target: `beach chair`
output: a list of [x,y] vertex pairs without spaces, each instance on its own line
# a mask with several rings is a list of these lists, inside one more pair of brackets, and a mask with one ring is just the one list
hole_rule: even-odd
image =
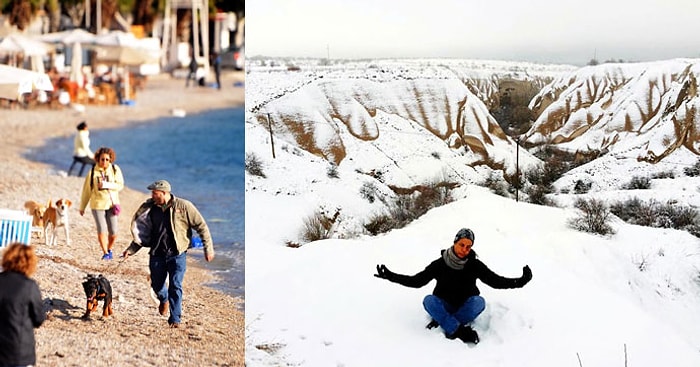
[[0,209],[0,249],[5,247],[14,242],[19,242],[29,245],[31,240],[32,218],[31,216],[22,211],[5,209]]

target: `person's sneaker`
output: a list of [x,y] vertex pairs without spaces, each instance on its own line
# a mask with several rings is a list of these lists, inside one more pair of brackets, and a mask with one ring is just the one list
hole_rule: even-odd
[[451,335],[447,336],[448,339],[453,339],[457,338],[465,343],[469,343],[478,344],[479,340],[478,334],[471,327],[467,325],[462,325]]
[[108,253],[107,253],[102,256],[102,260],[111,260],[110,254]]
[[112,260],[113,258],[113,254],[111,248],[108,252],[109,258],[109,260]]
[[168,310],[169,306],[168,308],[169,304],[167,300],[165,301],[163,301],[159,304],[158,309],[160,315],[165,315]]
[[172,328],[178,328],[180,327],[180,323],[176,322],[169,322],[169,327]]

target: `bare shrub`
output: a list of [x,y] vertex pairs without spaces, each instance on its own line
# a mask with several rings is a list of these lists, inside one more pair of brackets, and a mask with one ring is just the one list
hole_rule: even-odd
[[584,194],[589,192],[592,186],[592,182],[584,182],[584,181],[580,179],[578,180],[577,180],[574,186],[574,193],[577,194]]
[[437,207],[447,204],[453,201],[451,194],[451,189],[456,185],[443,178],[437,178],[425,184],[417,197],[415,206],[420,212],[419,216],[431,209]]
[[318,210],[308,217],[303,222],[304,224],[301,235],[302,240],[306,243],[330,238],[332,233],[331,232],[332,227],[340,214],[339,210],[335,212],[334,216],[330,217],[325,214],[322,210]]
[[539,166],[525,172],[525,178],[531,184],[524,190],[528,196],[528,201],[531,203],[541,205],[550,205],[551,203],[546,196],[554,191],[552,184],[556,178],[552,170],[548,169],[546,163],[545,165]]
[[327,176],[330,178],[339,178],[338,168],[336,164],[332,163],[330,163],[327,169]]
[[508,184],[499,174],[495,172],[491,172],[491,173],[484,181],[483,186],[487,188],[492,192],[497,195],[505,197],[509,197],[508,188]]
[[399,227],[395,227],[400,229],[414,219],[418,217],[418,212],[416,203],[418,195],[415,194],[411,195],[402,195],[398,196],[389,208],[389,215],[392,217]]
[[[546,160],[545,162],[536,172],[539,176],[539,180],[535,182],[531,181],[529,182],[536,183],[542,185],[549,186],[553,184],[557,179],[561,178],[564,173],[569,170],[569,165],[560,155],[555,155]],[[534,179],[533,175],[530,177]]]
[[572,219],[569,224],[573,228],[580,231],[605,235],[614,233],[613,229],[609,223],[610,219],[610,211],[606,204],[603,201],[595,199],[579,199],[575,200],[574,207],[579,209],[581,216]]
[[364,224],[365,229],[371,234],[374,235],[387,232],[394,228],[397,228],[394,219],[386,213],[378,214],[372,216],[366,224]]
[[256,154],[252,152],[248,152],[246,155],[244,163],[245,163],[245,169],[249,174],[265,178],[266,176],[263,171],[263,165],[262,161],[258,158]]
[[544,205],[551,206],[552,202],[547,198],[547,194],[550,194],[552,191],[551,186],[549,187],[542,185],[534,185],[529,187],[526,191],[528,195],[528,202],[539,205]]
[[612,213],[624,221],[630,223],[634,224],[638,224],[637,219],[638,214],[644,209],[641,208],[645,205],[640,198],[635,197],[624,201],[618,201],[611,204],[610,209]]
[[658,225],[661,227],[665,228],[684,229],[697,223],[698,216],[698,212],[690,207],[676,204],[667,203],[659,207],[659,217],[664,218],[664,225]]
[[647,226],[653,226],[656,221],[656,217],[657,211],[656,209],[657,203],[655,200],[651,200],[645,205],[641,205],[638,209],[635,219],[634,223],[638,225]]
[[654,179],[658,179],[675,178],[675,176],[674,172],[669,170],[669,171],[658,172],[653,174],[652,177]]
[[388,205],[387,212],[373,215],[364,226],[367,231],[374,235],[387,232],[393,229],[402,228],[428,211],[433,208],[444,205],[452,201],[450,189],[456,185],[445,181],[436,180],[434,181],[417,187],[412,192],[408,193],[400,194]]
[[360,188],[360,194],[362,198],[366,199],[369,203],[373,203],[378,197],[379,190],[375,183],[371,181],[365,181]]
[[700,176],[700,159],[698,159],[693,166],[684,168],[684,172],[686,176],[693,177],[695,177]]
[[699,215],[697,210],[688,206],[678,205],[672,202],[662,204],[652,198],[646,203],[636,197],[625,201],[617,202],[611,205],[611,212],[626,222],[633,224],[661,228],[672,228],[687,231],[697,237],[700,232]]
[[625,189],[631,190],[642,189],[650,189],[651,187],[651,180],[649,177],[637,176],[633,176],[629,183],[628,183],[622,187]]

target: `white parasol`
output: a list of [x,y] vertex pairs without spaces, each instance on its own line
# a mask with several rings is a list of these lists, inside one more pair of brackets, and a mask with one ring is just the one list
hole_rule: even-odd
[[81,43],[85,44],[92,43],[95,39],[95,35],[85,30],[81,29],[74,29],[65,31],[43,34],[34,38],[43,42],[54,43],[61,43],[65,45],[71,45],[75,43]]
[[28,70],[0,64],[0,98],[13,99],[18,99],[23,93],[30,93],[35,90],[53,91],[54,88],[48,75],[44,73],[41,73]]
[[34,55],[43,56],[49,53],[53,48],[45,43],[19,34],[10,34],[2,39],[0,42],[0,54],[12,54],[21,53],[27,56],[32,56]]
[[82,71],[82,48],[80,43],[77,42],[73,44],[71,61],[70,80],[76,82],[78,86],[82,86],[84,82]]

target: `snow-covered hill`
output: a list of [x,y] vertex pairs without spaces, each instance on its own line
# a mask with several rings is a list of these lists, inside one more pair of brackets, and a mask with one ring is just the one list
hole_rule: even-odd
[[[488,111],[488,106],[499,96],[499,80],[508,79],[530,80],[542,85],[557,75],[572,70],[572,67],[498,62],[474,62],[447,60],[420,60],[404,61],[380,60],[323,67],[295,62],[294,68],[266,67],[250,67],[247,76],[246,103],[251,119],[266,126],[270,123],[275,135],[338,165],[347,157],[355,157],[358,151],[352,149],[358,142],[352,140],[364,141],[362,151],[372,146],[381,147],[384,141],[398,140],[396,134],[417,134],[423,139],[432,140],[462,156],[461,163],[468,165],[480,164],[504,171],[511,175],[515,173],[515,162],[511,153],[515,150],[514,142],[506,136]],[[522,160],[525,166],[532,164],[532,157],[524,151]],[[400,157],[388,156],[399,164],[405,160]]]
[[[695,101],[675,94],[634,92],[653,74],[667,92],[683,89],[679,73],[665,74],[666,70],[681,70],[682,61],[608,66],[574,71],[563,67],[519,69],[519,64],[498,63],[477,68],[474,61],[441,60],[365,61],[331,66],[295,61],[292,71],[286,66],[253,66],[246,70],[246,152],[258,159],[265,177],[246,174],[246,362],[248,366],[460,366],[625,366],[700,366],[700,284],[700,242],[687,232],[634,226],[614,221],[615,235],[604,237],[577,232],[567,227],[567,220],[577,215],[571,204],[576,197],[591,197],[611,201],[637,196],[699,207],[700,178],[683,177],[683,169],[698,160],[694,151],[682,144],[657,163],[637,160],[640,144],[648,132],[646,149],[677,140],[659,138],[681,116],[679,111],[692,111]],[[611,124],[596,133],[583,133],[561,143],[568,148],[611,149],[611,153],[570,171],[556,183],[557,192],[549,196],[560,208],[542,207],[496,196],[476,185],[494,174],[510,174],[541,162],[506,136],[485,107],[499,77],[549,76],[554,82],[543,88],[553,100],[537,104],[543,113],[562,104],[589,113],[615,105],[633,116],[652,115],[640,106],[658,105],[664,111],[674,101],[681,101],[675,113],[663,113],[636,129],[618,131],[613,145],[599,136],[618,125]],[[410,274],[420,271],[446,247],[460,227],[471,227],[476,233],[475,250],[490,268],[505,276],[519,276],[523,264],[533,268],[534,280],[521,290],[493,290],[480,285],[488,307],[474,324],[483,341],[475,348],[445,339],[438,330],[426,330],[427,317],[420,302],[432,289],[432,284],[416,291],[372,277],[376,263],[383,263],[396,272]],[[386,209],[386,202],[397,194],[390,187],[409,187],[439,179],[461,184],[451,193],[458,201],[432,210],[407,227],[372,238],[363,227],[369,217]],[[316,212],[340,213],[330,239],[304,244],[300,239],[305,220]],[[671,170],[675,178],[653,179],[649,190],[623,190],[622,185],[635,175],[645,176]],[[587,195],[573,195],[571,188],[578,178],[594,184]],[[583,93],[586,87],[593,91],[589,102],[567,105],[563,102]],[[372,202],[361,194],[369,184],[378,198]],[[541,116],[532,131],[546,131]],[[605,88],[615,95],[602,103]],[[604,87],[606,78],[619,87]],[[302,243],[300,249],[286,246]]]
[[[257,190],[246,193],[246,364],[250,367],[273,366],[493,366],[546,367],[579,366],[579,358],[583,366],[690,367],[700,366],[700,303],[698,279],[700,256],[697,239],[682,231],[633,226],[615,222],[616,234],[608,238],[577,232],[567,227],[566,220],[575,215],[574,210],[537,206],[495,196],[482,188],[470,186],[465,199],[433,210],[407,227],[381,236],[316,242],[295,249],[284,246],[285,234],[296,229],[300,221],[290,220],[306,210],[305,195],[274,197]],[[375,264],[385,264],[393,271],[413,275],[439,256],[440,250],[449,246],[456,230],[466,225],[476,232],[475,250],[483,262],[504,276],[518,277],[525,263],[533,269],[533,280],[523,289],[495,290],[478,283],[488,307],[473,325],[482,338],[477,347],[446,339],[438,329],[425,330],[429,318],[422,307],[422,298],[431,292],[434,282],[420,289],[407,288],[373,277]]]
[[616,156],[622,155],[653,163],[657,163],[682,148],[700,155],[700,98],[697,80],[700,69],[700,59],[680,59],[645,63],[621,64],[607,64],[585,67],[559,78],[541,90],[531,103],[531,108],[538,112],[539,117],[526,136],[525,142],[531,144],[550,143],[571,151],[607,151]]

